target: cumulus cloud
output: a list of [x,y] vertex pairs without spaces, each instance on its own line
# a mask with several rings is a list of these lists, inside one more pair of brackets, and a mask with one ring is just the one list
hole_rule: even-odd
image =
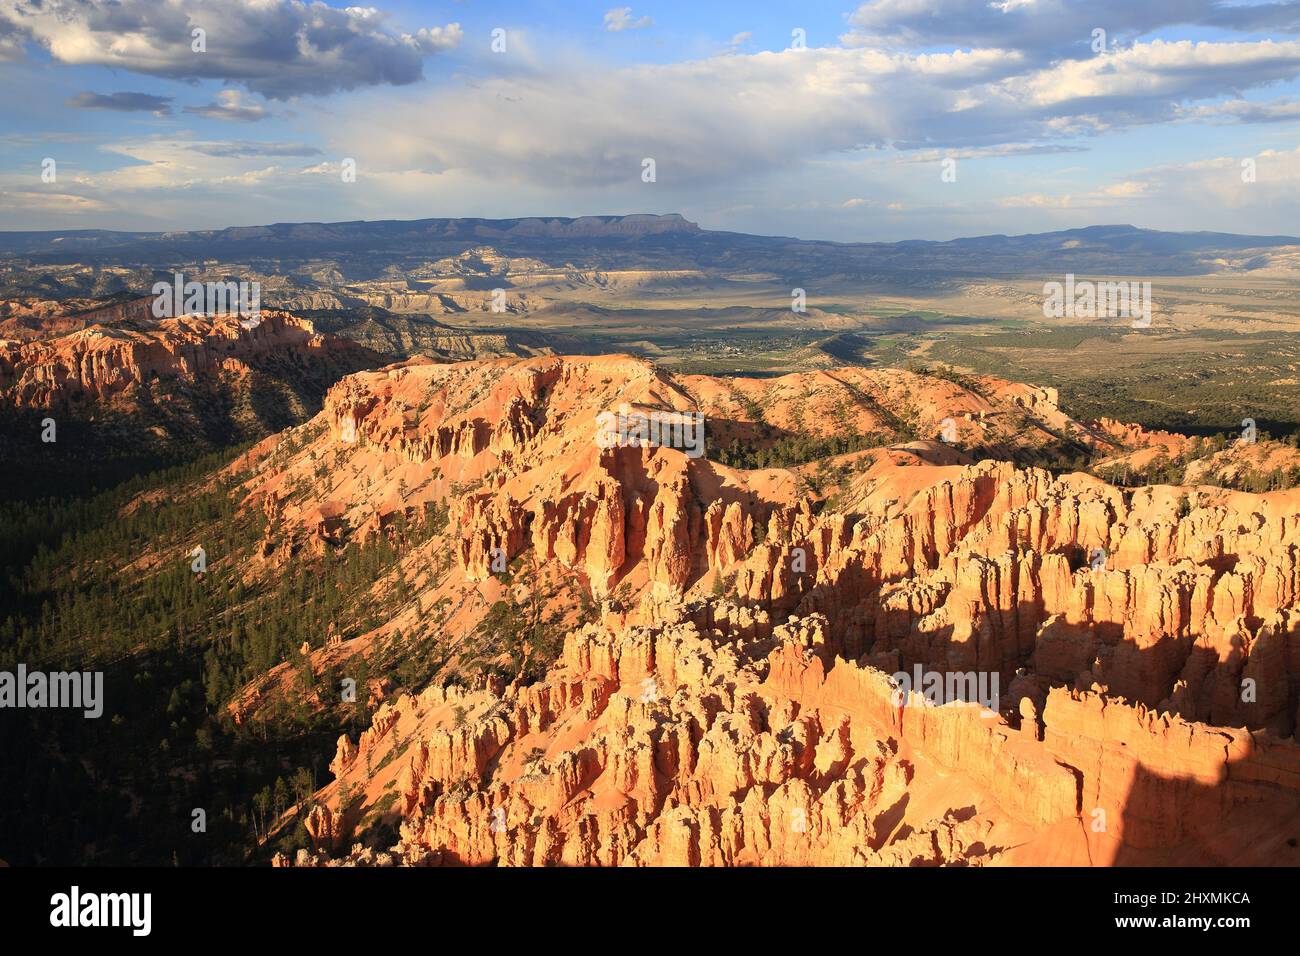
[[154,188],[183,188],[207,178],[205,171],[234,169],[236,164],[206,160],[205,142],[173,138],[147,138],[105,144],[100,148],[105,152],[128,157],[133,163],[87,175],[84,185],[108,191]]
[[[1233,230],[1231,214],[1271,223],[1296,210],[1300,179],[1280,171],[1297,156],[1259,154],[1259,182],[1244,184],[1232,162],[1133,172],[1129,160],[1105,153],[1107,133],[1149,125],[1278,123],[1300,119],[1300,98],[1262,99],[1262,92],[1300,78],[1299,2],[1233,4],[1196,0],[880,0],[857,8],[843,45],[759,53],[745,31],[704,59],[623,66],[581,61],[582,51],[529,44],[527,32],[511,30],[510,57],[490,57],[491,69],[469,56],[457,77],[444,84],[413,86],[423,56],[456,47],[462,36],[456,24],[401,35],[376,11],[286,0],[43,0],[0,0],[0,59],[8,36],[42,44],[58,63],[100,63],[181,79],[221,78],[228,84],[209,104],[185,107],[192,116],[246,122],[280,116],[272,99],[377,84],[396,84],[327,106],[307,102],[296,108],[317,118],[323,150],[297,143],[155,138],[104,147],[127,159],[122,169],[96,173],[84,184],[85,196],[163,217],[210,200],[214,217],[244,196],[244,221],[312,217],[325,205],[337,215],[484,214],[630,209],[714,213],[711,225],[798,234],[858,238],[870,222],[925,223],[938,234],[1049,225],[1052,217]],[[974,175],[940,188],[938,173],[921,165],[945,159],[1026,158],[1014,163],[984,162]],[[1082,170],[1053,169],[1031,157],[1091,150],[1102,160]],[[649,25],[628,6],[605,15],[610,33]],[[341,185],[337,161],[356,157],[365,189]],[[208,31],[208,54],[190,53],[189,30],[201,22]],[[1089,48],[1094,27],[1116,40],[1099,56]],[[1167,39],[1177,24],[1192,24],[1200,42]],[[656,183],[640,180],[645,158],[656,160]],[[1105,169],[1130,169],[1107,182]]]
[[1176,100],[1217,96],[1233,90],[1256,87],[1296,77],[1300,63],[1300,41],[1204,42],[1155,40],[1104,56],[1062,61],[1050,67],[1003,80],[994,91],[1030,108],[1051,108],[1063,111],[1096,112],[1098,103],[1113,111],[1137,109],[1162,118],[1172,117],[1175,108],[1160,109],[1160,97]]
[[652,17],[644,16],[636,19],[632,18],[632,8],[628,7],[612,8],[604,14],[604,23],[606,30],[613,32],[645,28],[653,25]]
[[245,101],[237,90],[223,90],[218,92],[214,102],[198,107],[185,107],[184,112],[208,118],[228,121],[251,122],[262,120],[272,115],[266,108],[257,103]]
[[[458,24],[422,29],[414,34],[396,33],[387,26],[385,15],[376,8],[353,6],[341,9],[302,0],[41,0],[0,0],[0,56],[24,40],[42,46],[57,63],[107,66],[139,73],[184,80],[221,79],[276,100],[307,94],[325,94],[381,84],[404,85],[421,79],[424,56],[454,47],[462,35]],[[205,30],[206,52],[195,52],[193,30]]]
[[[338,146],[373,155],[371,165],[442,170],[473,167],[486,177],[558,185],[607,185],[640,179],[643,158],[655,158],[659,182],[714,181],[749,172],[800,163],[811,154],[885,143],[892,137],[891,125],[909,108],[917,109],[917,123],[947,106],[940,101],[924,105],[931,93],[914,82],[921,68],[892,57],[858,51],[831,50],[719,57],[690,63],[646,66],[599,72],[560,69],[487,79],[469,90],[445,91],[390,109],[357,110],[341,122]],[[887,114],[879,109],[892,92],[897,97]]]
[[103,94],[86,91],[69,98],[65,104],[70,107],[88,109],[96,109],[125,112],[150,112],[158,116],[169,115],[171,111],[170,103],[173,98],[138,92],[117,92],[109,94]]
[[414,34],[409,37],[419,49],[428,54],[442,52],[456,48],[460,43],[463,37],[463,33],[459,23],[453,23],[446,26],[420,29]]
[[[307,165],[308,161],[322,156],[322,149],[307,143],[208,139],[161,135],[120,140],[100,146],[102,151],[127,158],[129,162],[111,169],[80,172],[75,181],[76,190],[86,197],[127,208],[147,206],[150,213],[165,219],[165,211],[173,209],[183,216],[186,204],[198,197],[223,197],[225,202],[232,205],[244,196],[243,187],[258,186],[260,199],[302,197],[304,188],[319,186],[319,170],[327,164]],[[340,204],[348,191],[341,186],[335,173],[328,195],[331,202]]]
[[1107,47],[1128,42],[1162,28],[1178,26],[1202,26],[1246,32],[1300,33],[1300,5],[1291,0],[1254,4],[1242,4],[1212,0],[1089,0],[1083,3],[1064,0],[872,0],[859,6],[849,17],[850,32],[843,39],[850,44],[902,48],[937,47],[998,47],[1030,54],[1041,64],[1068,55],[1092,55],[1095,29],[1105,30]]
[[1266,101],[1251,101],[1243,99],[1236,99],[1210,104],[1200,104],[1177,108],[1176,114],[1180,120],[1231,123],[1267,123],[1300,120],[1300,100],[1284,97]]
[[957,149],[1046,150],[1071,137],[1091,137],[1108,130],[1173,121],[1189,103],[1300,76],[1300,41],[1198,43],[1156,41],[1088,60],[1062,60],[1043,66],[1012,51],[989,49],[918,54],[842,47],[712,57],[704,60],[596,71],[577,67],[490,78],[469,89],[433,91],[386,109],[369,105],[340,117],[336,145],[346,155],[365,155],[372,169],[470,169],[489,179],[545,185],[598,187],[639,181],[643,158],[655,158],[658,183],[705,185],[741,176],[802,166],[816,156],[863,149]]
[[[357,219],[359,211],[346,207],[352,195],[338,185],[302,174],[303,157],[315,153],[312,147],[293,144],[227,142],[160,136],[126,140],[101,146],[102,150],[125,160],[122,165],[108,169],[59,170],[58,192],[64,197],[49,208],[0,202],[0,228],[61,228],[71,223],[119,228],[202,228],[306,218],[303,209],[347,209]],[[35,175],[11,178],[0,173],[0,191],[42,197],[48,189],[30,185]]]

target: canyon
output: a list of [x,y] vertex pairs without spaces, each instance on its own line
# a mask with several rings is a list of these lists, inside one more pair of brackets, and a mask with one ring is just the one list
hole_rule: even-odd
[[308,371],[315,366],[352,371],[374,362],[378,356],[348,340],[318,333],[310,322],[285,312],[269,310],[256,321],[243,323],[234,315],[190,315],[153,321],[136,317],[134,322],[109,325],[94,324],[81,330],[36,341],[0,341],[0,400],[11,407],[65,410],[79,404],[138,407],[155,381],[180,381],[202,386],[220,378],[242,379],[257,371],[275,369]]
[[325,389],[347,373],[384,364],[389,358],[353,340],[317,330],[309,319],[277,310],[264,310],[255,322],[232,315],[189,315],[158,320],[143,314],[150,299],[137,299],[88,314],[44,317],[25,326],[26,335],[0,341],[0,487],[7,496],[28,497],[39,491],[78,494],[245,442],[257,440],[317,413]]
[[[345,377],[329,389],[319,416],[258,444],[228,469],[247,505],[268,518],[254,577],[356,541],[378,540],[445,508],[446,522],[376,587],[390,597],[385,621],[361,634],[313,640],[230,702],[236,720],[250,722],[278,696],[294,694],[293,668],[348,674],[380,653],[413,653],[424,636],[452,649],[478,634],[494,607],[541,606],[561,641],[536,680],[510,673],[498,648],[481,667],[453,657],[424,685],[365,687],[380,706],[360,738],[339,737],[328,782],[301,811],[311,846],[274,857],[278,865],[1154,865],[1294,863],[1300,823],[1300,751],[1294,738],[1300,701],[1300,491],[1250,494],[1209,485],[1113,486],[1086,472],[1018,463],[1066,441],[1099,457],[1176,440],[1173,435],[1069,418],[1053,391],[982,376],[942,377],[891,369],[843,368],[760,379],[673,375],[640,358],[612,355],[438,363],[417,359]],[[733,467],[670,447],[597,445],[596,416],[624,404],[645,412],[703,412],[710,446],[775,447],[797,433],[808,448],[843,435],[876,436],[873,446],[765,467]],[[997,675],[997,708],[900,693],[892,674],[922,670]],[[543,652],[525,639],[524,659]]]
[[[0,355],[0,413],[16,424],[4,445],[19,494],[105,466],[126,449],[218,456],[123,507],[123,519],[174,498],[191,515],[168,540],[140,539],[104,565],[124,591],[163,579],[200,544],[218,581],[203,599],[237,627],[237,649],[209,625],[207,728],[254,740],[291,719],[312,728],[313,790],[253,828],[256,860],[283,866],[417,865],[970,866],[1292,864],[1300,835],[1300,571],[1297,567],[1300,450],[1262,430],[1217,440],[1109,417],[1076,417],[1061,390],[940,364],[840,364],[852,337],[777,375],[695,373],[681,349],[663,364],[639,354],[554,354],[566,338],[555,331],[451,325],[378,307],[264,310],[256,322],[203,314],[156,320],[133,297],[10,304]],[[529,298],[527,275],[576,287],[639,288],[636,269],[564,270],[483,244],[427,263],[426,292],[453,311],[503,281],[522,322],[548,307]],[[322,627],[248,640],[267,608],[283,616],[304,575],[350,589]],[[704,446],[621,433],[611,442],[610,421],[677,422],[702,418]],[[923,692],[923,678],[985,689],[978,697]],[[59,445],[35,445],[43,417],[58,421]],[[169,629],[140,631],[144,646],[167,647]]]

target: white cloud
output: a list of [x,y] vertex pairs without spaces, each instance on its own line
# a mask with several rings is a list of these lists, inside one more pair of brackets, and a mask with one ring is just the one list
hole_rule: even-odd
[[196,107],[185,107],[184,112],[209,118],[228,121],[251,122],[262,120],[273,115],[263,105],[243,99],[238,90],[222,90],[217,93],[215,101],[207,105]]
[[[442,83],[413,85],[423,56],[461,43],[459,25],[398,34],[376,10],[277,0],[46,1],[0,0],[0,59],[17,22],[59,62],[106,64],[188,80],[212,75],[270,98],[389,83],[338,103],[297,105],[293,123],[313,118],[324,149],[302,144],[158,137],[112,144],[124,165],[59,187],[90,202],[219,226],[224,208],[245,210],[244,221],[335,217],[680,211],[718,227],[854,238],[877,221],[891,220],[890,233],[925,227],[947,235],[1092,220],[1178,227],[1177,216],[1202,217],[1231,232],[1230,217],[1246,211],[1253,226],[1295,212],[1300,180],[1278,170],[1296,156],[1259,154],[1259,182],[1245,186],[1229,162],[1136,171],[1106,151],[1107,136],[1150,125],[1277,123],[1300,118],[1300,99],[1260,99],[1261,92],[1300,77],[1300,41],[1285,39],[1200,42],[1144,39],[1144,32],[1179,21],[1211,27],[1198,35],[1222,36],[1224,28],[1293,29],[1297,4],[1257,4],[1247,9],[1203,0],[1099,0],[1091,6],[1066,0],[878,0],[852,14],[850,45],[756,53],[748,30],[711,45],[718,55],[692,61],[621,66],[583,60],[582,48],[511,26],[509,57],[464,55],[457,75]],[[285,117],[260,97],[229,87],[186,113],[225,120],[273,120],[256,128],[274,130]],[[1106,181],[1086,169],[1061,173],[1033,157],[1094,149],[1098,168],[1127,170]],[[209,57],[199,74],[188,44],[188,26],[200,12],[209,23]],[[935,163],[944,158],[990,160],[1015,156],[1021,161],[963,166],[958,184],[941,184]],[[604,17],[611,33],[648,25],[651,19],[619,6]],[[1087,49],[1092,26],[1104,26],[1120,45],[1101,57]],[[338,160],[358,158],[358,182],[340,183]],[[656,160],[657,182],[640,181],[645,157]]]
[[982,0],[872,0],[859,6],[849,17],[850,32],[843,39],[850,44],[908,48],[953,46],[962,48],[995,46],[1022,51],[1044,64],[1065,56],[1091,56],[1094,29],[1105,30],[1108,46],[1118,42],[1125,45],[1162,27],[1199,26],[1248,32],[1300,33],[1300,6],[1293,2],[1242,4],[1210,0],[1091,0],[1079,3],[1068,0],[1015,0],[993,3]]
[[1300,76],[1300,42],[1171,43],[1158,41],[1087,61],[1064,60],[1044,67],[1011,51],[985,49],[916,55],[861,48],[831,48],[718,56],[690,62],[609,69],[567,65],[486,78],[472,87],[421,91],[393,102],[356,104],[334,117],[334,145],[341,154],[365,156],[372,169],[467,170],[487,180],[555,188],[597,188],[639,182],[643,158],[655,158],[658,184],[702,186],[749,174],[798,168],[817,157],[864,149],[979,151],[965,155],[1001,155],[1080,148],[1061,140],[1178,119],[1189,103]]
[[995,95],[1006,96],[1029,108],[1073,108],[1071,104],[1109,102],[1114,110],[1134,107],[1165,119],[1173,116],[1174,107],[1161,108],[1160,98],[1182,99],[1215,96],[1231,90],[1255,87],[1294,77],[1300,72],[1300,41],[1204,42],[1156,40],[1103,56],[1079,60],[1065,60],[1033,72],[1003,80],[995,87]]
[[1252,101],[1239,98],[1216,103],[1179,106],[1176,110],[1176,117],[1180,120],[1192,122],[1249,123],[1285,122],[1300,119],[1300,100],[1283,97],[1267,101]]
[[460,43],[463,38],[463,32],[459,23],[452,23],[445,26],[419,29],[415,34],[406,39],[414,40],[415,45],[425,53],[435,53],[455,49]]
[[[1247,156],[1225,156],[1183,163],[1170,163],[1142,169],[1086,192],[1032,193],[1001,198],[996,201],[1000,208],[1030,208],[1050,210],[1089,209],[1103,212],[1094,218],[1133,219],[1167,228],[1200,228],[1252,233],[1261,231],[1294,232],[1293,224],[1300,212],[1300,147],[1290,150],[1266,150]],[[1243,178],[1243,160],[1253,161],[1255,173],[1253,182]]]
[[47,215],[52,214],[60,216],[106,211],[112,207],[100,200],[72,193],[42,190],[34,188],[25,190],[13,189],[0,189],[0,208],[4,208],[6,214],[17,212],[37,212]]
[[[42,0],[0,0],[0,56],[11,56],[23,40],[41,45],[57,63],[102,65],[144,74],[187,80],[218,79],[241,85],[268,98],[282,99],[305,94],[325,94],[379,84],[404,85],[421,79],[423,56],[455,47],[462,35],[458,24],[422,29],[414,34],[395,33],[385,25],[385,15],[375,8],[354,6],[341,9],[302,0]],[[193,30],[205,30],[206,53],[193,50]]]
[[643,16],[638,19],[633,19],[631,7],[612,8],[604,14],[604,23],[606,30],[613,32],[645,28],[653,25],[653,20],[648,16]]
[[343,218],[361,218],[359,208],[349,204],[361,198],[359,193],[343,188],[335,164],[332,176],[315,175],[307,161],[321,150],[301,143],[206,140],[159,136],[124,140],[99,147],[123,160],[116,168],[94,171],[59,160],[57,185],[41,184],[39,167],[0,176],[0,228],[65,228],[72,225],[114,228],[190,229],[302,219],[303,208],[331,208]]
[[265,160],[310,157],[322,152],[314,146],[296,143],[202,140],[173,137],[150,137],[105,144],[101,150],[128,158],[130,162],[113,169],[79,175],[78,182],[88,194],[108,200],[134,201],[141,196],[149,196],[153,200],[161,199],[163,193],[208,189],[225,184],[247,184],[282,177],[286,186],[301,170],[276,164],[267,165]]

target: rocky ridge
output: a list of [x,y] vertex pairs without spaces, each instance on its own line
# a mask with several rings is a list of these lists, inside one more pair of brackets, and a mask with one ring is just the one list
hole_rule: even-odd
[[[472,678],[407,692],[382,709],[358,744],[344,738],[307,824],[316,848],[296,862],[656,864],[841,864],[1286,862],[1300,809],[1300,760],[1294,739],[1300,683],[1297,546],[1300,500],[1293,491],[1256,495],[1205,487],[1114,488],[1086,474],[1054,474],[963,454],[964,435],[1045,443],[1065,431],[1100,444],[1113,431],[1070,421],[1046,391],[984,380],[977,389],[894,371],[839,370],[760,382],[668,376],[639,359],[600,357],[392,367],[343,379],[294,456],[279,461],[268,443],[248,492],[265,506],[284,545],[271,562],[339,535],[384,533],[393,516],[448,502],[450,574],[466,589],[495,587],[494,555],[567,568],[602,605],[600,619],[572,631],[544,680],[530,685]],[[917,441],[842,456],[832,495],[811,488],[808,468],[734,469],[666,447],[599,447],[592,435],[594,414],[617,405],[667,412],[703,411],[723,435],[761,420],[775,427],[882,429],[907,413],[960,420],[958,442]],[[992,707],[900,697],[889,675],[919,669],[946,674],[979,674],[997,683]],[[352,848],[352,837],[379,819],[399,828],[395,844]],[[296,476],[323,463],[335,479],[303,496]]]
[[59,409],[78,402],[131,403],[156,380],[199,380],[211,373],[228,373],[239,376],[271,364],[328,367],[351,371],[375,362],[379,356],[346,340],[317,333],[310,322],[282,312],[267,311],[256,323],[233,316],[194,316],[138,322],[131,325],[95,326],[53,339],[24,343],[0,342],[0,400],[17,407]]

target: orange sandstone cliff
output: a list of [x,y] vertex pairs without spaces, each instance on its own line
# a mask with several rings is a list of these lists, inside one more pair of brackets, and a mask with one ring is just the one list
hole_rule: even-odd
[[[398,631],[453,647],[471,638],[491,603],[525,587],[510,571],[526,563],[596,608],[583,619],[557,614],[563,645],[537,681],[449,667],[428,686],[400,688],[357,741],[344,735],[305,822],[313,847],[279,863],[682,865],[1288,864],[1300,861],[1300,750],[1294,740],[1300,695],[1300,494],[1249,494],[1200,485],[1118,489],[1084,473],[1058,473],[985,457],[994,448],[1022,460],[1064,438],[1106,455],[1124,430],[1071,421],[1049,391],[982,378],[960,383],[893,370],[843,369],[758,380],[673,377],[636,358],[610,356],[434,365],[414,362],[347,377],[332,388],[317,419],[251,451],[246,493],[270,518],[262,560],[270,569],[446,508],[447,525],[398,571],[412,597],[376,632],[304,650],[314,663],[344,666]],[[875,434],[879,447],[757,470],[638,441],[601,447],[596,416],[621,406],[646,414],[703,413],[708,447]],[[993,691],[983,702],[929,698],[893,674],[961,675]],[[255,711],[273,680],[233,704],[241,716]],[[358,838],[377,822],[390,828],[380,846]]]
[[148,318],[112,325],[95,325],[67,334],[34,341],[0,341],[0,402],[14,407],[59,410],[92,408],[97,405],[134,410],[148,402],[149,392],[159,382],[197,383],[225,376],[237,380],[258,371],[278,371],[300,376],[318,369],[332,373],[332,378],[377,363],[379,356],[348,339],[316,332],[310,322],[285,312],[265,311],[255,321],[231,315],[193,315],[157,320]]

